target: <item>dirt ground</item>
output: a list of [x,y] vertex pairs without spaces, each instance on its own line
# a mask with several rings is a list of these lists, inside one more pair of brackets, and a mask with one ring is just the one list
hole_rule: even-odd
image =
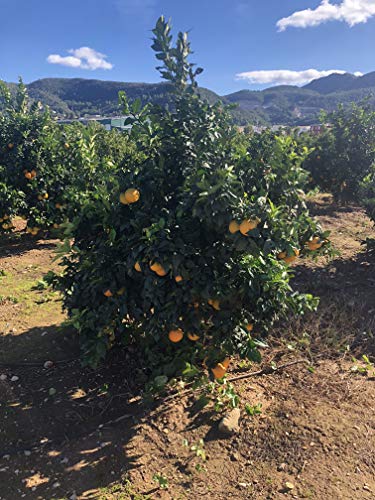
[[[76,336],[63,322],[64,317],[58,295],[49,291],[42,279],[44,273],[58,265],[53,260],[56,241],[34,240],[18,232],[10,238],[0,241],[0,500],[37,499],[228,499],[276,499],[280,498],[345,499],[375,499],[375,374],[371,365],[363,375],[356,367],[365,367],[364,355],[375,362],[375,252],[371,253],[360,243],[368,237],[375,237],[375,229],[359,207],[337,207],[328,195],[318,195],[309,202],[312,211],[332,233],[332,241],[341,254],[332,260],[300,261],[295,269],[295,287],[321,296],[318,312],[276,327],[264,350],[261,368],[274,363],[279,366],[294,361],[307,360],[271,374],[232,381],[241,398],[240,432],[228,438],[218,431],[219,416],[210,406],[198,412],[196,401],[190,395],[150,405],[141,397],[140,390],[144,376],[132,352],[113,359],[112,367],[94,371],[80,366]],[[260,369],[236,364],[229,377]],[[246,403],[252,406],[261,405],[260,415],[248,416],[243,408]]]

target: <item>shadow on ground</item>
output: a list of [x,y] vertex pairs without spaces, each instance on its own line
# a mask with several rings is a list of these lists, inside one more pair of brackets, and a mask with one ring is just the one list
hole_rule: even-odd
[[[111,480],[120,477],[122,472],[131,468],[133,459],[125,454],[124,447],[134,434],[134,426],[144,411],[138,397],[140,384],[143,376],[136,359],[129,352],[113,359],[111,364],[95,371],[81,365],[73,332],[52,327],[32,329],[16,336],[0,337],[0,372],[3,376],[0,382],[0,407],[2,416],[0,430],[0,498],[8,500],[23,498],[61,498],[68,493],[80,495],[88,489],[88,483],[92,489],[108,485]],[[19,353],[18,361],[13,353]],[[46,361],[52,362],[45,366]]]

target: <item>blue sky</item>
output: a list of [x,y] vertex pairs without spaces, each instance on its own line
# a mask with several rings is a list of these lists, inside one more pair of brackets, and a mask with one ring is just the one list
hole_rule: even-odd
[[151,29],[160,14],[171,17],[175,30],[189,30],[194,54],[192,59],[205,69],[199,80],[200,84],[223,95],[244,88],[258,89],[279,83],[294,83],[299,84],[326,71],[336,70],[365,73],[375,70],[373,51],[375,44],[375,0],[121,0],[0,0],[0,79],[15,81],[20,74],[26,82],[45,77],[79,77],[111,80],[155,82],[159,79],[150,45]]

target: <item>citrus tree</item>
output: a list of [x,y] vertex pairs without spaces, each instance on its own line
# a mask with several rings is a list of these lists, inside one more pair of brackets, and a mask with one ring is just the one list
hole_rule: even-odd
[[59,125],[51,117],[38,103],[30,104],[25,85],[20,81],[14,98],[5,84],[1,86],[4,109],[0,117],[0,168],[2,173],[0,190],[2,194],[0,204],[1,229],[8,232],[13,228],[12,219],[16,214],[27,220],[27,232],[35,236],[43,229],[58,231],[61,224],[74,218],[94,191],[109,184],[112,176],[118,169],[126,168],[130,165],[132,157],[137,155],[135,147],[128,135],[115,130],[107,132],[102,126],[95,122],[86,126],[80,123],[74,123],[67,125]]
[[295,141],[286,137],[261,137],[260,141],[271,141],[261,156],[253,143],[248,143],[230,123],[228,113],[222,105],[210,105],[199,97],[196,77],[202,70],[189,62],[190,46],[186,33],[179,33],[175,46],[172,41],[171,26],[161,16],[155,27],[152,47],[161,66],[157,69],[173,88],[174,101],[170,111],[153,105],[142,108],[139,100],[129,105],[125,95],[120,96],[132,127],[132,138],[143,155],[133,162],[132,168],[122,169],[109,199],[99,190],[94,200],[88,202],[73,222],[65,250],[70,250],[63,259],[63,273],[55,281],[64,294],[64,303],[73,324],[79,332],[86,362],[95,366],[113,346],[135,344],[143,354],[146,367],[155,374],[170,376],[193,371],[202,365],[208,367],[215,378],[221,378],[226,372],[231,355],[237,354],[243,358],[258,360],[262,334],[266,333],[274,321],[291,313],[300,314],[317,306],[313,296],[294,293],[289,282],[289,265],[304,254],[328,251],[327,236],[309,215],[302,198],[301,186],[306,174],[300,166],[308,150],[298,151]]
[[313,146],[313,151],[306,161],[304,166],[311,174],[314,183],[323,189],[332,192],[335,198],[341,201],[347,201],[358,200],[360,185],[364,177],[369,174],[372,165],[375,160],[375,113],[365,101],[359,104],[354,104],[350,107],[339,106],[337,110],[328,114],[322,114],[321,121],[326,124],[321,135],[309,138],[309,146]]

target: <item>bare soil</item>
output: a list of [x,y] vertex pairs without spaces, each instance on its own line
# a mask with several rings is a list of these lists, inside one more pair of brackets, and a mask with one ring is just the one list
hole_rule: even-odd
[[[144,375],[133,352],[115,356],[111,365],[95,371],[81,367],[75,333],[62,324],[64,317],[58,295],[44,288],[40,281],[44,273],[58,265],[53,260],[56,241],[31,238],[18,231],[11,237],[0,240],[0,376],[0,499],[166,499],[276,499],[285,497],[323,499],[370,499],[375,497],[375,374],[370,366],[367,373],[360,374],[353,367],[364,367],[363,354],[375,361],[375,256],[361,242],[375,233],[371,223],[359,207],[337,207],[328,195],[319,195],[309,201],[312,211],[332,233],[332,241],[341,254],[332,260],[300,261],[295,268],[295,286],[321,296],[318,312],[276,327],[269,340],[269,348],[264,349],[262,367],[306,359],[306,363],[294,364],[278,372],[233,382],[242,402],[239,434],[229,437],[220,434],[217,426],[221,416],[210,407],[198,412],[196,400],[190,395],[148,405],[140,396]],[[248,416],[243,409],[245,403],[262,406],[261,415]],[[256,370],[259,366],[245,367],[238,363],[229,377]],[[169,484],[163,490],[154,478],[155,473]],[[198,455],[194,445],[205,452],[206,458]],[[52,361],[52,366],[44,367],[45,361]]]

